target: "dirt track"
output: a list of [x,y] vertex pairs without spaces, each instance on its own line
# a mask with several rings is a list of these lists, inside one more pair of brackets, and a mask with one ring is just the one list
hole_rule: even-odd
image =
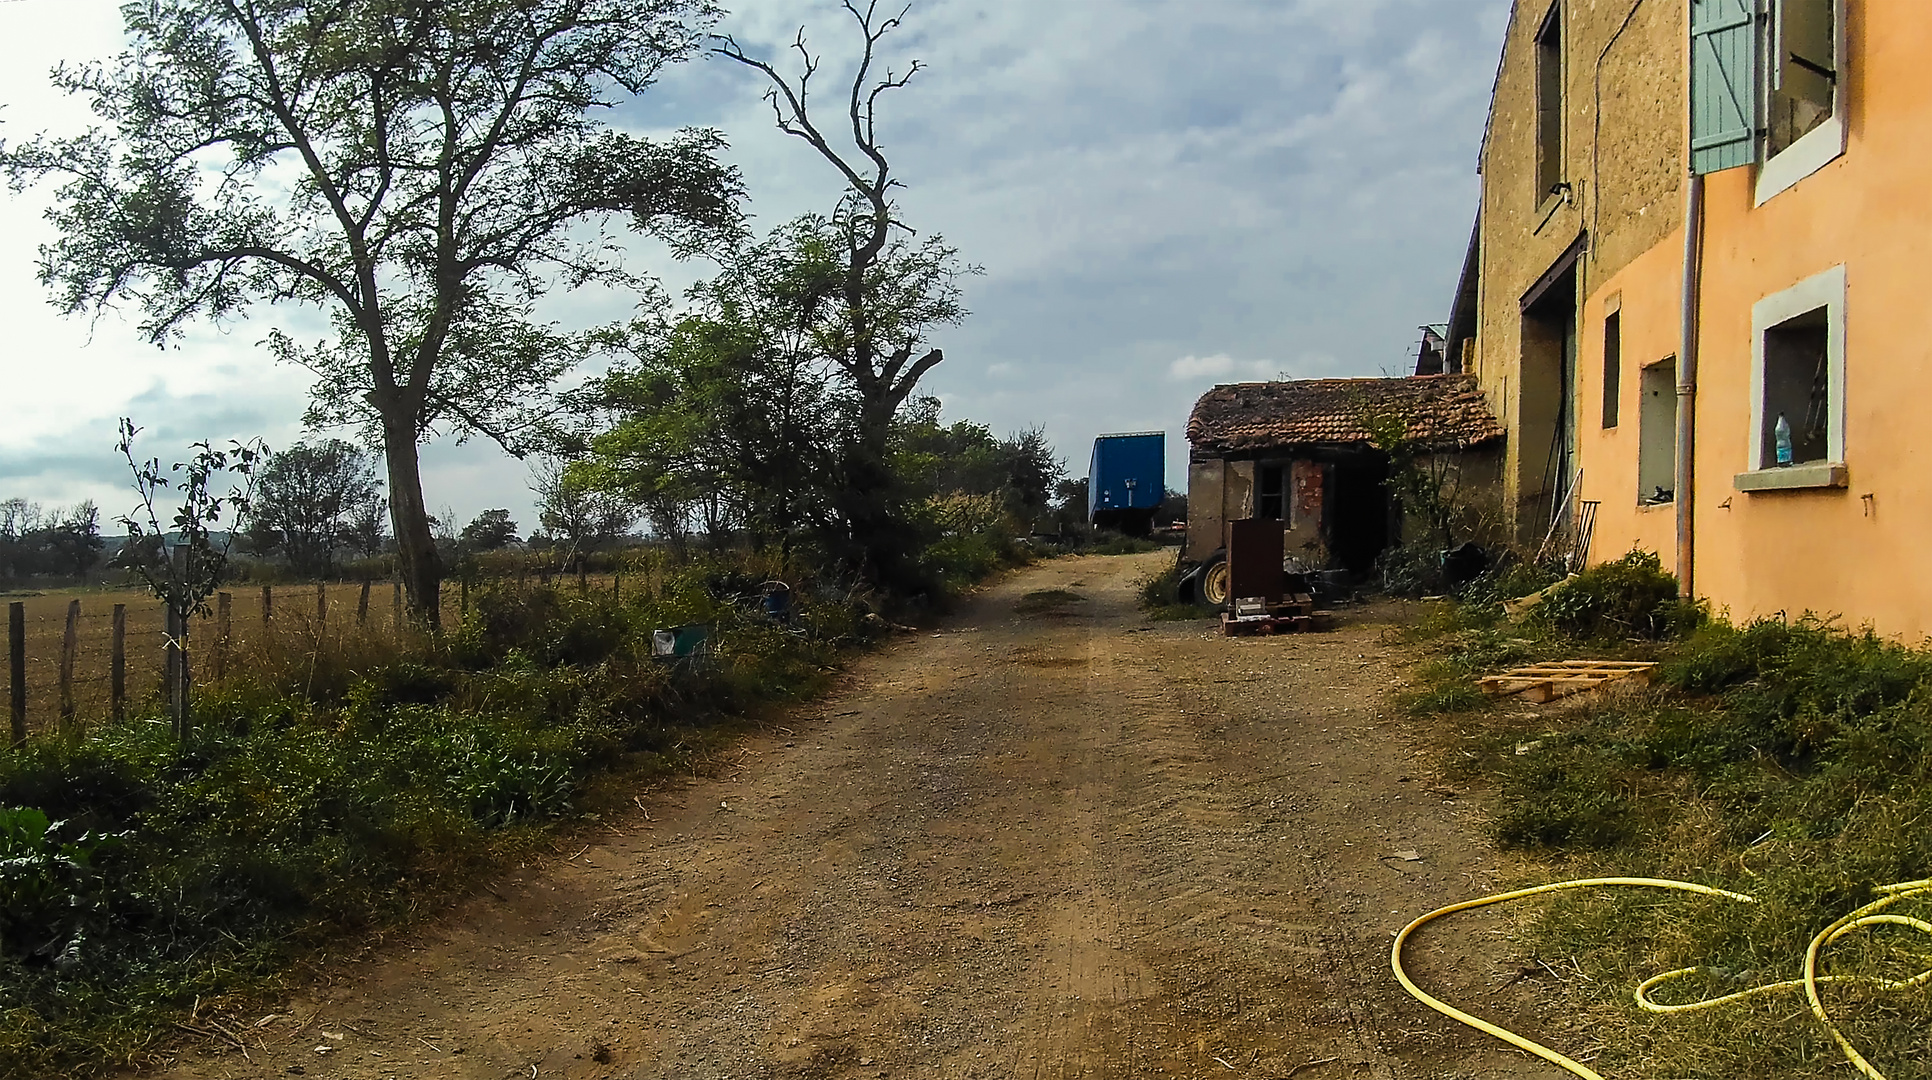
[[[847,689],[742,746],[736,771],[645,795],[648,817],[617,823],[581,853],[534,866],[280,1010],[293,1018],[224,1020],[248,1042],[252,1062],[217,1042],[186,1053],[168,1077],[665,1077],[694,1078],[1019,1077],[1494,1078],[1568,1075],[1492,1045],[1408,1000],[1386,968],[1392,932],[1421,911],[1490,889],[1498,860],[1467,824],[1468,802],[1436,780],[1385,699],[1396,678],[1374,611],[1351,614],[1333,634],[1225,641],[1196,623],[1148,623],[1134,610],[1132,581],[1168,556],[1056,559],[983,592],[939,632],[904,640],[855,664]],[[1445,996],[1539,1034],[1524,981],[1494,923],[1470,917],[1417,940],[1414,969]],[[1015,614],[1023,595],[1056,588],[1083,598],[1042,613]]]

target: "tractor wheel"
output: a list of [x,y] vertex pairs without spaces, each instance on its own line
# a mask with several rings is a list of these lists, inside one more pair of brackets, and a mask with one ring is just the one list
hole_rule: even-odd
[[1195,592],[1196,602],[1205,609],[1216,612],[1227,610],[1230,603],[1230,573],[1225,556],[1216,556],[1201,573]]

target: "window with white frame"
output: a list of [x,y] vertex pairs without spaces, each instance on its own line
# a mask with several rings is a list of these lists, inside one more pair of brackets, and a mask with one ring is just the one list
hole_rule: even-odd
[[1842,156],[1846,145],[1844,0],[1691,0],[1690,34],[1691,171],[1701,174],[1758,163],[1754,202],[1760,205]]
[[1638,503],[1644,505],[1671,503],[1676,485],[1677,385],[1675,356],[1642,367],[1639,374]]
[[1845,461],[1845,346],[1844,333],[1845,269],[1840,265],[1763,299],[1753,305],[1752,437],[1750,468],[1759,471],[1838,463]]

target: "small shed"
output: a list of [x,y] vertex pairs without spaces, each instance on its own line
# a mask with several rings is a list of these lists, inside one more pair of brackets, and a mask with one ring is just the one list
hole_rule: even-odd
[[1499,478],[1504,429],[1491,412],[1473,375],[1456,373],[1406,377],[1295,380],[1218,385],[1197,400],[1185,430],[1190,446],[1186,560],[1203,563],[1224,547],[1227,521],[1254,518],[1280,520],[1286,531],[1286,551],[1308,567],[1368,572],[1382,550],[1400,540],[1402,524],[1389,486],[1390,460],[1368,427],[1374,420],[1401,421],[1404,442],[1430,459],[1452,454],[1464,491],[1493,486]]

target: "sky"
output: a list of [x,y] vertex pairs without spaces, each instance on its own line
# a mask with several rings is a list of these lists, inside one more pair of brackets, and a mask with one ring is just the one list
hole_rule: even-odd
[[[1196,397],[1217,383],[1262,379],[1403,374],[1412,369],[1420,323],[1445,321],[1478,197],[1477,156],[1509,0],[918,0],[880,54],[896,71],[916,57],[924,70],[881,103],[880,141],[900,180],[901,218],[924,234],[939,233],[985,272],[966,281],[967,320],[934,335],[947,358],[923,383],[951,419],[974,419],[1001,434],[1042,426],[1074,476],[1084,475],[1095,434],[1165,430],[1169,487],[1185,488],[1185,421]],[[51,190],[0,195],[0,499],[19,496],[51,507],[94,498],[112,519],[134,501],[114,446],[117,417],[132,416],[148,453],[168,459],[194,441],[262,438],[277,449],[303,436],[308,373],[272,362],[260,344],[274,327],[318,337],[315,310],[255,306],[245,321],[197,326],[166,351],[144,343],[120,314],[62,317],[35,276],[35,249],[52,235],[42,218]],[[840,178],[805,144],[775,130],[758,73],[715,56],[678,65],[609,119],[643,135],[694,125],[724,131],[749,193],[753,227],[763,230],[836,203]],[[80,130],[89,113],[47,85],[53,64],[109,58],[123,46],[114,0],[0,0],[0,139]],[[426,503],[464,522],[489,507],[507,507],[527,532],[536,525],[526,466],[485,442],[440,439],[422,453]],[[835,1],[729,2],[721,27],[753,54],[780,58],[802,26],[828,86],[847,78],[857,31]],[[630,299],[591,289],[548,298],[542,312],[568,329],[626,318]],[[638,241],[627,260],[678,292],[714,269]]]

